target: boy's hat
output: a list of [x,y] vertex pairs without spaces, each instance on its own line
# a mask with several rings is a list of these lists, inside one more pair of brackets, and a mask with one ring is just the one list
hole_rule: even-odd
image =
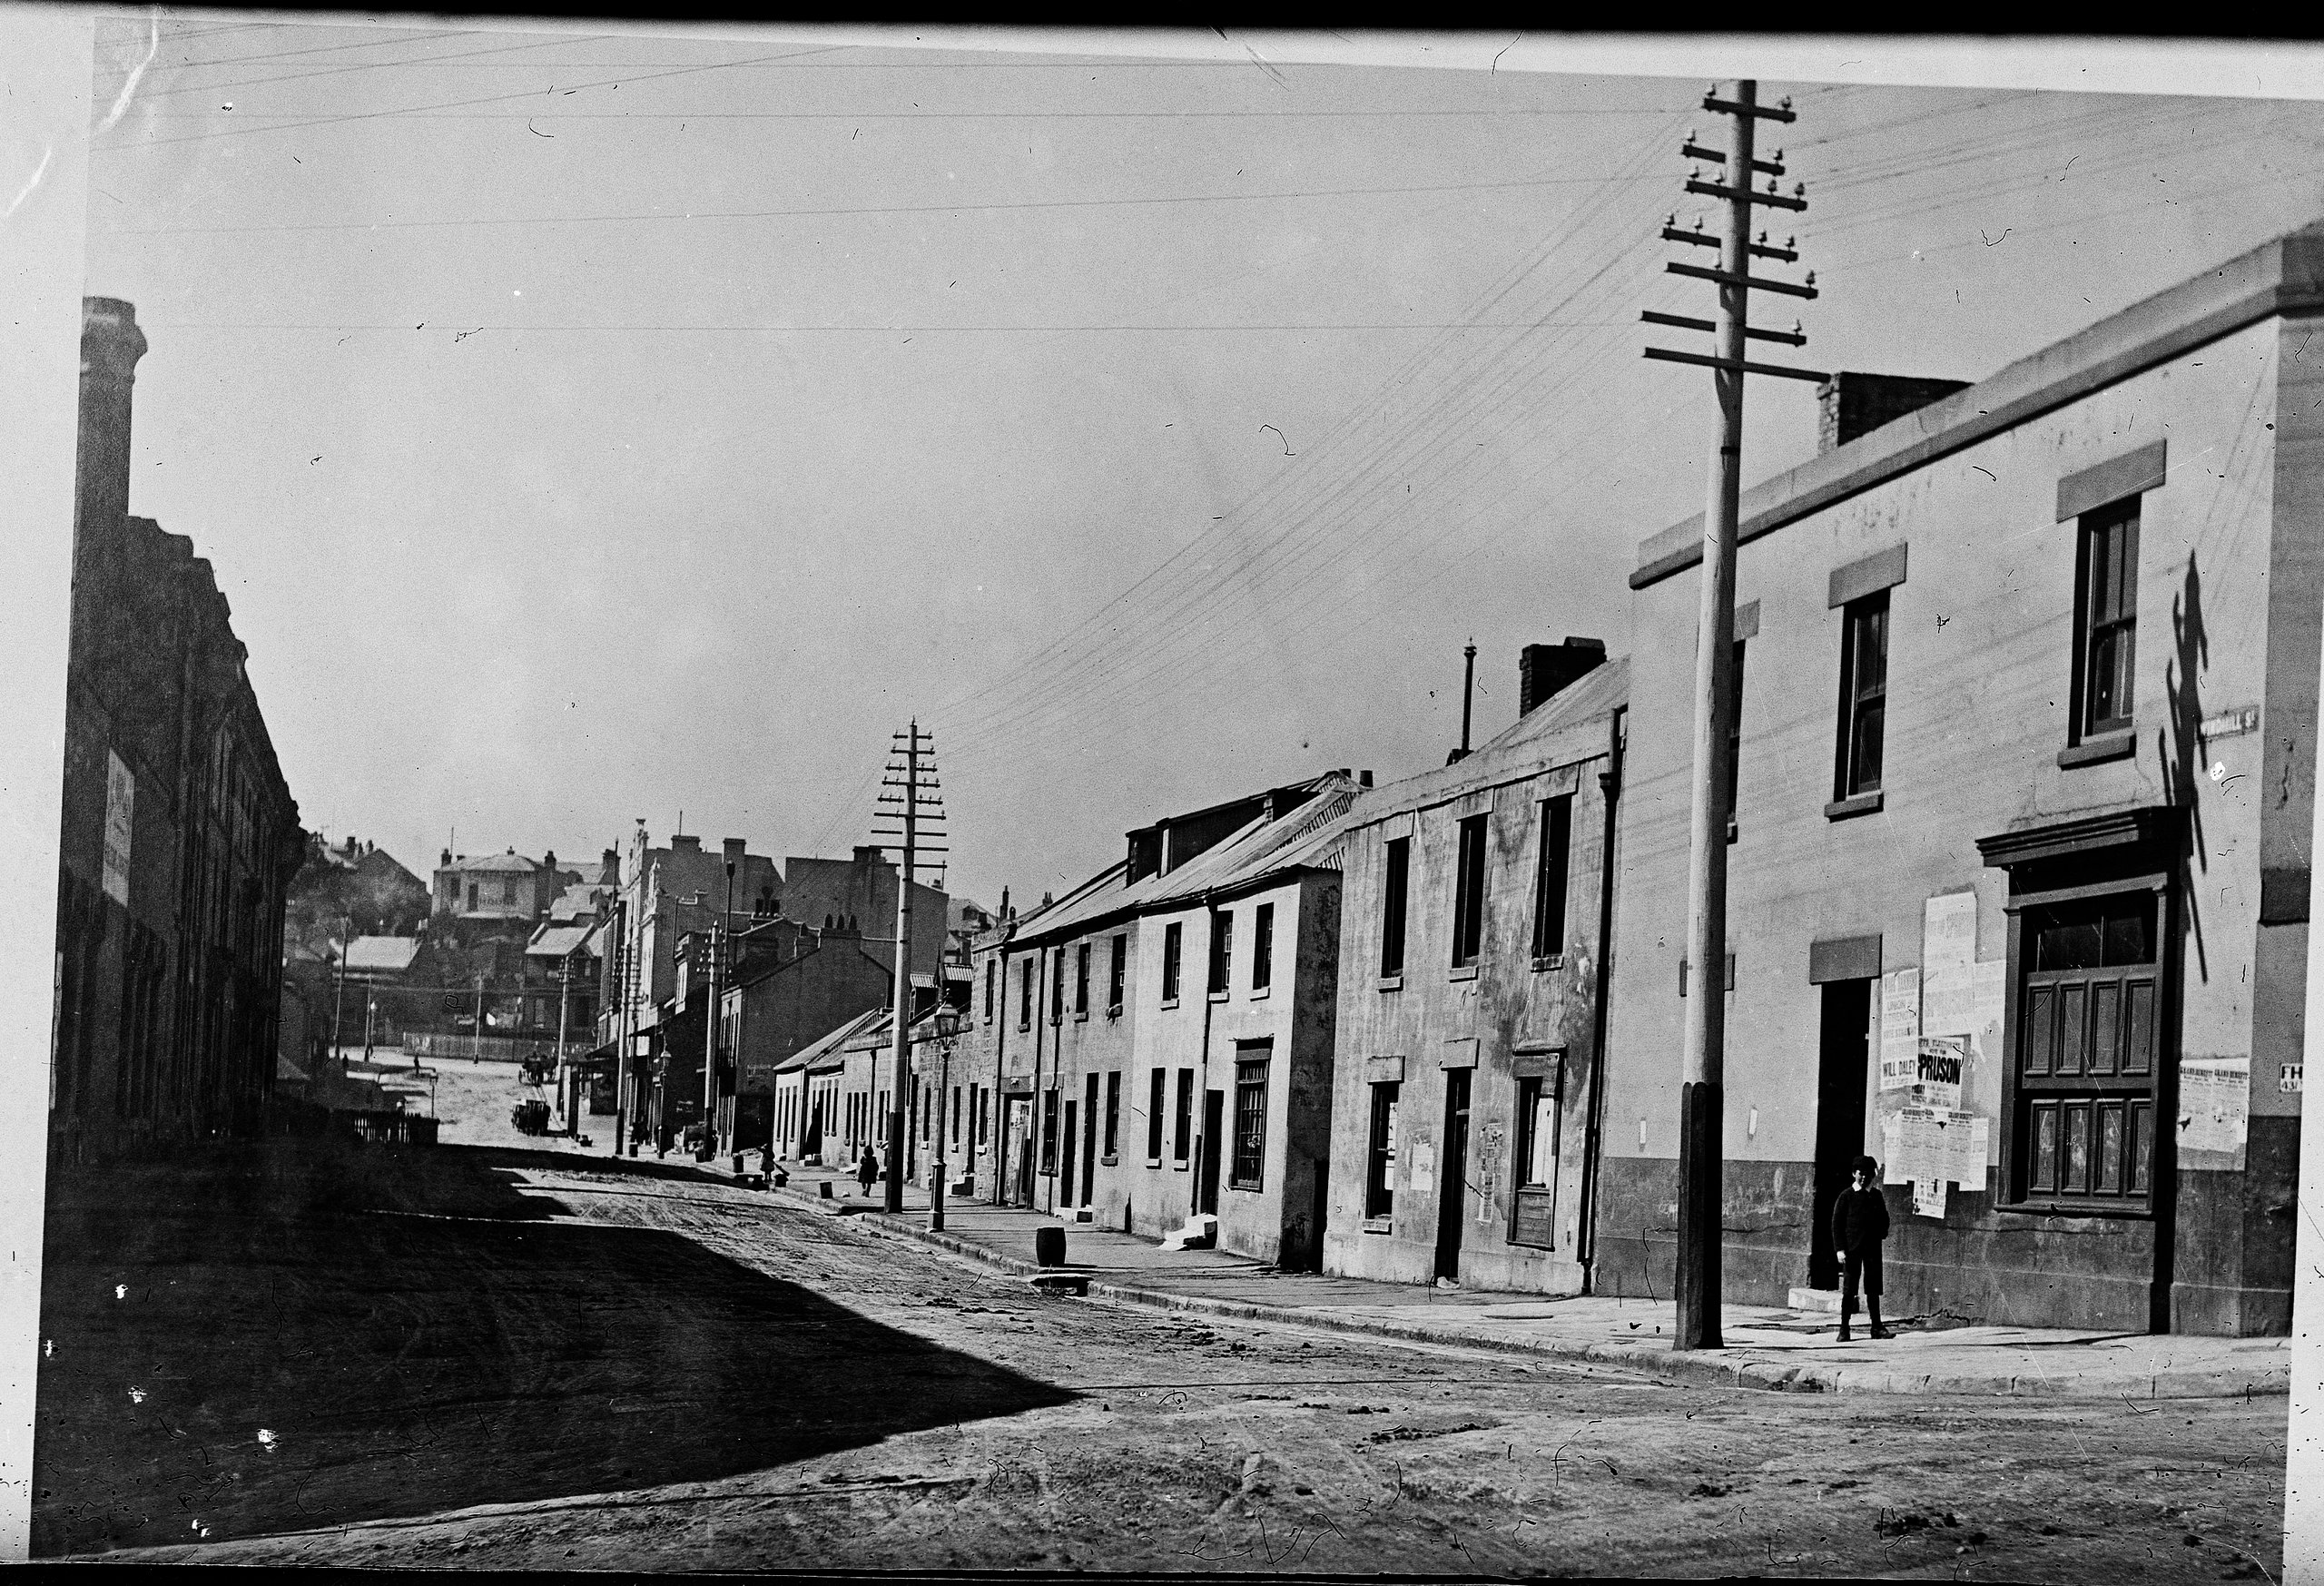
[[1869,1156],[1858,1156],[1854,1162],[1853,1170],[1876,1179],[1879,1176],[1878,1165],[1875,1159]]

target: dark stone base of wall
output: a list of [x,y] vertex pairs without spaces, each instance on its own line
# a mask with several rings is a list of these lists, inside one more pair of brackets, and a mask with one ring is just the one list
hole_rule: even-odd
[[[2037,1216],[1993,1210],[1993,1195],[1952,1191],[1943,1222],[1911,1215],[1908,1191],[1888,1187],[1893,1228],[1886,1247],[1886,1310],[1896,1315],[1940,1314],[1979,1324],[2147,1332],[2155,1321],[2156,1226],[2147,1219]],[[2175,1282],[2169,1293],[2169,1327],[2175,1332],[2230,1337],[2287,1335],[2290,1315],[2288,1264],[2278,1259],[2274,1194],[2289,1198],[2282,1163],[2296,1162],[2296,1130],[2265,1129],[2272,1119],[2253,1119],[2253,1171],[2180,1173]],[[1808,1283],[1813,1174],[1809,1163],[1727,1163],[1724,1177],[1722,1297],[1730,1304],[1783,1305],[1791,1288]],[[1601,1164],[1594,1289],[1600,1294],[1662,1301],[1671,1298],[1677,1248],[1678,1169],[1669,1159],[1609,1158]],[[2202,1236],[2214,1222],[2223,1226],[2219,1238]]]

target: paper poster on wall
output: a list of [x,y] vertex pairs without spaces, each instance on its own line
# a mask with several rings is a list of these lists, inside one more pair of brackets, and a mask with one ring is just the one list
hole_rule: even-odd
[[1922,967],[1925,976],[1933,979],[1956,970],[1965,972],[1974,960],[1977,908],[1974,891],[1930,897],[1925,901]]
[[1435,1179],[1435,1157],[1432,1142],[1423,1139],[1414,1142],[1411,1148],[1411,1183],[1413,1189],[1425,1193],[1433,1192]]
[[1917,1082],[1920,1021],[1920,970],[1915,967],[1891,971],[1881,978],[1879,1090],[1885,1092],[1908,1089]]
[[128,902],[128,883],[133,833],[134,776],[123,762],[109,749],[106,811],[103,841],[102,890],[125,907]]
[[1925,1180],[1960,1184],[1967,1193],[1984,1193],[1990,1150],[1990,1120],[1975,1114],[1909,1105],[1882,1118],[1884,1182],[1893,1185]]
[[1505,1126],[1498,1119],[1488,1123],[1482,1134],[1477,1187],[1477,1221],[1482,1225],[1492,1223],[1497,1216],[1494,1195],[1498,1164],[1504,1138]]
[[1913,1181],[1913,1211],[1915,1215],[1942,1220],[1945,1213],[1947,1192],[1944,1180],[1916,1179]]
[[2249,1057],[2183,1059],[2180,1065],[2179,1148],[2182,1153],[2205,1152],[2233,1155],[2240,1153],[2245,1144],[2249,1098]]
[[1967,1042],[1966,1036],[1923,1036],[1918,1043],[1915,1092],[1924,1106],[1947,1113],[1959,1108]]

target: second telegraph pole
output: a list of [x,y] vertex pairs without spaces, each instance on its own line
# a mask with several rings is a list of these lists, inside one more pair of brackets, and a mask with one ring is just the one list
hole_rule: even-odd
[[[940,840],[944,822],[933,773],[931,735],[921,732],[915,720],[899,735],[898,759],[890,763],[873,835],[900,837],[901,850],[896,927],[891,1042],[892,1092],[884,1128],[888,1154],[883,1209],[901,1213],[907,1157],[907,1119],[913,1110],[911,1078],[912,891],[922,851],[949,852],[942,841],[931,845],[922,839],[922,823],[932,823]],[[943,996],[940,957],[937,980],[940,1004]]]

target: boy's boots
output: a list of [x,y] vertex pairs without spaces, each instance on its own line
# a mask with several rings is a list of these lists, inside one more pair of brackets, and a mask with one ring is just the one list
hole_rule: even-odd
[[1841,1321],[1838,1335],[1838,1341],[1844,1343],[1852,1342],[1851,1319],[1855,1306],[1853,1299],[1844,1298],[1841,1306]]
[[1884,1326],[1880,1315],[1880,1302],[1877,1295],[1866,1297],[1866,1303],[1870,1322],[1870,1335],[1876,1339],[1888,1339],[1894,1335]]

